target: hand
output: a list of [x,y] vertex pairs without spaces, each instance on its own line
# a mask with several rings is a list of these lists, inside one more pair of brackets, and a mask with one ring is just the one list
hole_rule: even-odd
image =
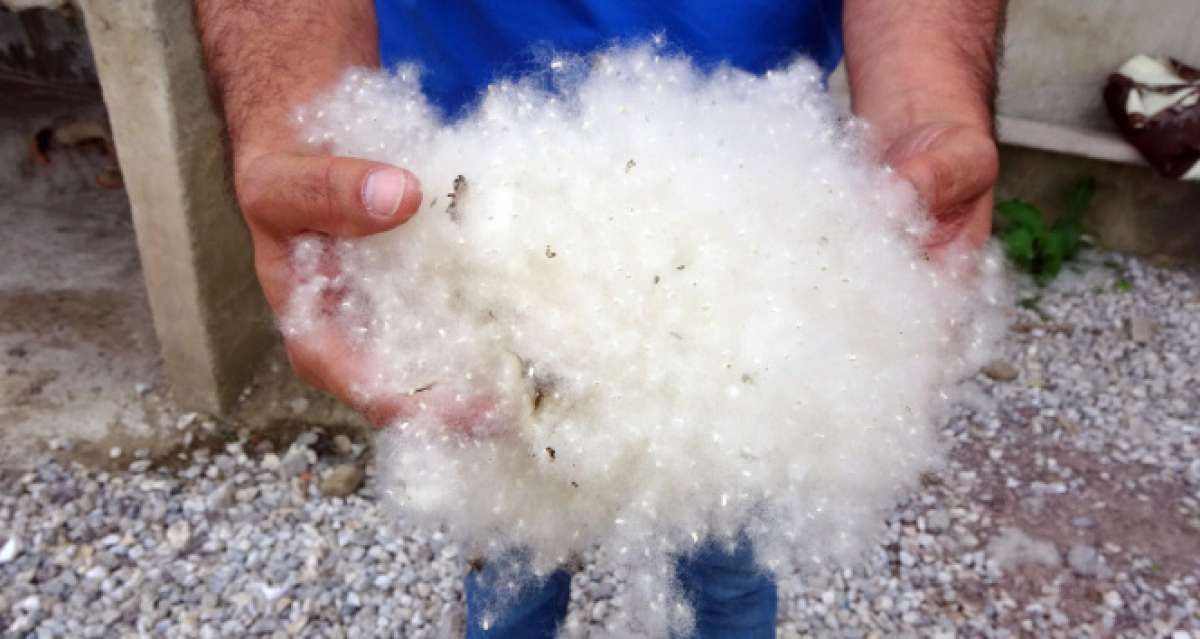
[[[419,208],[422,198],[420,181],[409,171],[379,162],[301,152],[270,152],[235,161],[235,188],[252,237],[257,275],[268,301],[277,315],[285,312],[298,281],[293,269],[291,242],[299,235],[319,234],[331,238],[353,238],[387,231],[409,220]],[[331,394],[366,415],[376,426],[383,427],[400,418],[416,414],[422,401],[429,405],[440,423],[451,430],[468,432],[495,427],[494,398],[482,396],[461,401],[432,392],[418,396],[403,393],[365,396],[360,391],[374,366],[369,353],[356,348],[346,337],[333,312],[336,294],[328,298],[329,312],[317,318],[311,331],[284,338],[290,365],[301,379]],[[335,257],[329,254],[322,268],[326,275],[335,275],[339,267]]]
[[998,170],[997,150],[992,135],[996,51],[1005,8],[1005,0],[845,0],[843,19],[846,59],[854,111],[872,125],[883,150],[883,159],[911,183],[935,220],[935,228],[925,243],[934,259],[953,250],[979,247],[989,236],[993,189]]
[[[376,16],[372,0],[254,0],[196,0],[196,14],[209,71],[222,105],[234,154],[234,183],[254,244],[257,275],[270,304],[277,314],[285,311],[296,282],[291,259],[291,242],[297,235],[317,233],[332,238],[357,237],[386,231],[408,220],[421,203],[421,185],[411,172],[382,163],[327,155],[300,144],[298,134],[289,123],[296,108],[324,94],[348,68],[378,68],[380,63]],[[452,428],[472,428],[492,411],[490,401],[472,398],[440,400],[432,394],[364,397],[360,391],[371,369],[369,354],[354,348],[334,320],[327,319],[302,336],[287,339],[288,357],[299,376],[362,411],[379,426],[415,411],[420,400],[426,401],[443,424]],[[330,275],[339,268],[331,254],[323,266]]]
[[963,124],[937,121],[910,127],[885,146],[883,160],[914,186],[920,198],[935,220],[935,227],[926,239],[925,246],[932,258],[937,259],[948,252],[979,248],[990,236],[993,205],[993,189],[998,173],[998,159],[996,146],[989,131]]
[[[359,237],[389,230],[408,220],[417,210],[422,198],[419,180],[407,170],[372,161],[288,151],[244,154],[235,161],[235,187],[253,242],[257,275],[270,306],[278,314],[285,312],[296,282],[291,256],[291,241],[298,235],[315,233],[333,238]],[[370,398],[369,402],[356,391],[370,367],[366,354],[355,349],[331,315],[324,316],[310,333],[286,338],[287,355],[294,370],[303,379],[365,413],[373,422],[382,425],[398,414],[410,412],[412,397]],[[332,256],[323,267],[332,274],[339,268]]]

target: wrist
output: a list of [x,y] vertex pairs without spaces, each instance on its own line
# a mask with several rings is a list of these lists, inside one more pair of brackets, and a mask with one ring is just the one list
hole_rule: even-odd
[[937,122],[965,126],[990,134],[992,129],[995,86],[995,52],[1004,6],[1003,0],[909,0],[903,3],[886,0],[846,0],[844,17],[845,55],[854,112],[872,124],[885,143],[919,126]]
[[991,134],[994,119],[992,82],[981,77],[976,62],[961,59],[950,52],[933,49],[917,50],[902,47],[896,55],[865,55],[847,59],[853,112],[872,124],[884,145],[917,127],[932,123],[941,123],[965,126]]
[[933,84],[911,87],[885,88],[876,87],[872,90],[863,90],[856,88],[852,90],[852,108],[854,113],[872,125],[879,140],[885,147],[898,138],[918,128],[934,124],[966,126],[992,136],[994,125],[994,118],[989,100],[977,93],[963,90],[959,87],[946,87]]
[[335,86],[345,72],[355,64],[329,64],[319,72],[304,76],[289,85],[277,86],[270,90],[264,86],[256,87],[254,92],[248,91],[244,95],[254,95],[251,99],[236,101],[240,107],[226,115],[235,163],[246,161],[271,152],[295,152],[310,150],[302,139],[302,126],[297,119],[299,111]]
[[338,0],[332,3],[319,0],[196,0],[197,17],[210,74],[223,107],[235,162],[250,161],[266,153],[303,150],[294,118],[297,109],[330,89],[350,67],[376,67],[380,66],[376,20],[373,0]]

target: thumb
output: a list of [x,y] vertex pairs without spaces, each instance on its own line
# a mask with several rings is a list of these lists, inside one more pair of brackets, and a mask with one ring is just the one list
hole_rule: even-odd
[[409,171],[383,163],[355,158],[287,153],[268,153],[252,160],[238,171],[236,183],[239,199],[248,219],[276,237],[285,238],[301,233],[317,232],[336,237],[356,237],[385,231],[407,221],[421,204],[421,187],[418,179]]
[[938,123],[920,127],[900,137],[888,148],[884,158],[900,175],[911,183],[930,212],[940,223],[969,212],[970,205],[992,189],[998,174],[998,156],[996,146],[990,134],[975,127],[959,124]]

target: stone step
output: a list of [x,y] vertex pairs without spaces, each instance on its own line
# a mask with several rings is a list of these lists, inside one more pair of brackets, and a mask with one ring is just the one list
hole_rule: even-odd
[[1136,149],[1129,144],[1115,131],[1095,128],[1086,128],[1033,120],[1024,118],[1001,115],[997,117],[997,139],[1002,144],[1111,162],[1143,166],[1148,166]]

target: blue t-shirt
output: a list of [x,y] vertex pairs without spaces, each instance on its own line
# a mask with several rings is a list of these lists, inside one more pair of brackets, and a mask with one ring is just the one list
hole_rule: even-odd
[[546,52],[586,53],[618,42],[638,42],[663,33],[670,48],[689,54],[702,67],[724,62],[758,74],[779,66],[799,54],[813,58],[827,74],[836,66],[842,54],[841,26],[842,0],[376,0],[382,62],[387,67],[402,61],[414,61],[421,65],[424,92],[449,115],[459,111],[497,78],[520,75],[544,67]]

